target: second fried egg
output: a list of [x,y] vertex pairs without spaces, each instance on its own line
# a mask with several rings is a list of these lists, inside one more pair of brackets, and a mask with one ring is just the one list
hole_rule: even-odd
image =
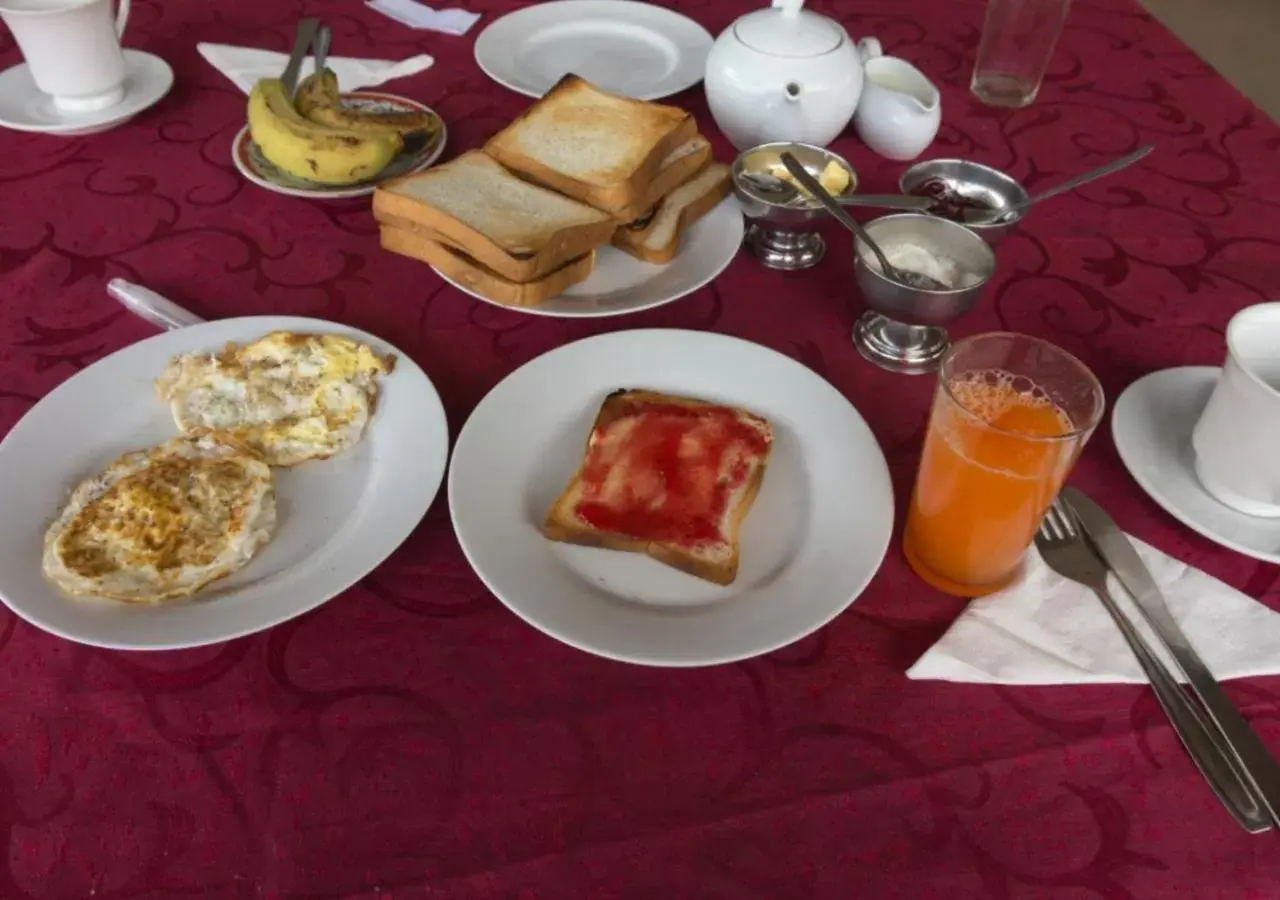
[[246,345],[229,344],[219,352],[187,354],[173,358],[155,384],[161,399],[170,404],[176,423],[185,433],[205,428],[223,432],[248,446],[269,465],[288,467],[309,460],[332,456],[360,442],[377,401],[380,376],[391,373],[395,357],[381,355],[366,344],[339,335],[274,332]]

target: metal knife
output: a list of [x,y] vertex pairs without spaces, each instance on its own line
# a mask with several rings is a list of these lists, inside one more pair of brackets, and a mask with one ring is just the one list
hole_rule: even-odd
[[111,278],[106,287],[107,293],[140,318],[166,330],[173,330],[201,323],[205,320],[152,290],[119,278]]
[[1075,513],[1090,540],[1124,587],[1133,597],[1139,610],[1171,655],[1239,765],[1245,779],[1274,822],[1280,825],[1280,766],[1240,714],[1193,648],[1170,612],[1164,597],[1130,541],[1105,511],[1081,492],[1067,487],[1061,494],[1062,499]]
[[302,18],[298,24],[294,46],[286,67],[281,77],[286,95],[291,98],[295,92],[302,64],[314,42],[319,26],[319,20],[315,18]]

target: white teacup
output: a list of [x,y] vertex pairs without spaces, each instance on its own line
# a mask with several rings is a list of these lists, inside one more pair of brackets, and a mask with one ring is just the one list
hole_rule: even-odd
[[1214,391],[1192,434],[1196,474],[1204,488],[1217,500],[1245,514],[1261,517],[1280,517],[1280,303],[1273,302],[1247,307],[1232,318],[1226,332],[1228,357]]
[[37,87],[52,97],[58,108],[68,112],[89,112],[113,106],[123,99],[126,68],[120,42],[129,14],[130,0],[119,0],[119,9],[113,21],[111,0],[0,0],[0,17],[13,33]]

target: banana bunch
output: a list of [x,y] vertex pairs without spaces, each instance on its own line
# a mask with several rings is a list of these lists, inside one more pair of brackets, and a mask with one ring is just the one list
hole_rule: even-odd
[[259,79],[251,92],[248,105],[248,123],[251,137],[266,158],[280,169],[295,177],[329,185],[347,185],[369,180],[385,169],[403,148],[404,143],[400,132],[390,129],[373,132],[367,130],[324,124],[302,115],[288,95],[280,79]]
[[308,119],[324,126],[349,130],[371,136],[396,134],[405,139],[430,138],[438,129],[438,120],[433,114],[426,112],[406,112],[378,113],[350,108],[343,105],[336,75],[332,70],[325,68],[305,78],[299,86],[295,101],[299,113]]

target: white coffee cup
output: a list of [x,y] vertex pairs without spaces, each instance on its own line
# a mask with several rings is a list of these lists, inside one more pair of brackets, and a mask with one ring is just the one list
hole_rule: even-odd
[[1204,488],[1220,502],[1250,516],[1280,517],[1280,303],[1272,302],[1251,306],[1237,313],[1226,327],[1228,357],[1214,391],[1192,434],[1196,474]]
[[52,96],[57,107],[67,112],[89,112],[113,106],[123,100],[126,69],[120,42],[129,14],[130,0],[119,0],[119,9],[113,21],[111,0],[0,0],[0,17],[12,32],[39,90]]

